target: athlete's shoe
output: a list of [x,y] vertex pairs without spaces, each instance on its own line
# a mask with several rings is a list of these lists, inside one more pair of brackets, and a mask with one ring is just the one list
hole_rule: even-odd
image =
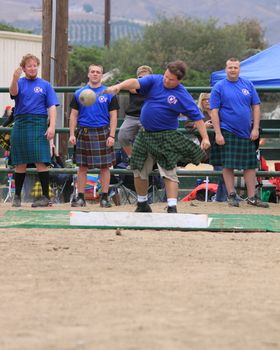
[[108,208],[112,207],[112,204],[107,200],[109,199],[101,199],[100,202],[100,207],[104,208]]
[[82,198],[74,198],[72,202],[71,203],[71,207],[85,207],[86,205],[86,203],[84,199]]
[[260,200],[258,197],[254,196],[254,197],[247,198],[247,204],[254,206],[265,208],[269,208],[269,204]]
[[50,199],[46,198],[48,197],[43,196],[42,197],[34,201],[31,206],[34,207],[48,207],[50,204]]
[[12,203],[12,207],[21,207],[21,199],[19,195],[15,195]]
[[150,206],[147,201],[143,201],[145,202],[137,202],[137,207],[135,211],[136,212],[152,212],[152,210]]
[[174,206],[168,206],[167,211],[167,213],[177,213],[177,209],[176,205]]
[[231,206],[235,207],[239,207],[239,201],[237,197],[237,194],[234,192],[233,192],[229,194],[228,197],[227,202],[228,200],[228,205]]

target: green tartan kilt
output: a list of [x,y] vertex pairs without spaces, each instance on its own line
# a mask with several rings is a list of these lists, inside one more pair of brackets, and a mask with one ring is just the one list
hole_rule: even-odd
[[249,139],[242,138],[234,134],[222,129],[222,133],[225,140],[225,145],[219,145],[214,142],[211,147],[210,158],[210,163],[214,166],[223,166],[224,168],[237,169],[241,170],[244,169],[254,169],[258,168],[258,163],[255,142]]
[[12,129],[11,138],[11,164],[14,165],[22,164],[41,163],[50,163],[51,159],[50,154],[50,146],[45,134],[47,130],[48,126],[48,120],[47,116],[35,115],[21,115],[15,117],[15,121],[14,125]]
[[197,165],[206,157],[206,153],[201,148],[178,131],[176,130],[171,130],[155,132],[150,132],[146,131],[142,128],[139,132],[134,143],[130,165],[132,170],[141,170],[149,153],[153,157],[154,161],[166,170],[170,170],[175,168],[179,162],[184,166],[190,163]]

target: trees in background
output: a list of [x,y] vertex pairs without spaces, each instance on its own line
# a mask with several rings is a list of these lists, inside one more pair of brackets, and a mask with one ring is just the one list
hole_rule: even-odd
[[88,66],[93,63],[98,64],[103,64],[104,58],[104,49],[95,47],[89,48],[79,47],[81,48],[74,48],[70,53],[69,57],[68,80],[70,86],[78,86],[84,83],[87,83],[88,79],[87,77],[88,71]]
[[[117,67],[121,72],[117,79],[125,79],[135,75],[136,68],[141,65],[146,64],[151,66],[155,73],[162,73],[167,63],[173,60],[180,59],[187,62],[189,69],[187,80],[183,83],[189,86],[208,86],[211,72],[222,69],[227,58],[234,56],[242,60],[266,48],[265,33],[257,19],[243,19],[234,24],[218,25],[218,20],[212,18],[206,21],[178,16],[170,18],[159,17],[157,21],[144,27],[143,37],[136,39],[124,38],[113,43],[110,48],[89,47],[74,47],[69,55],[68,81],[70,86],[78,86],[87,81],[87,67],[92,63],[102,64],[107,71]],[[17,31],[24,31],[0,22],[0,30]]]
[[[74,47],[69,55],[69,85],[77,86],[87,81],[87,67],[92,63],[102,64],[107,71],[117,67],[121,73],[117,79],[125,79],[135,75],[136,68],[141,65],[146,64],[151,66],[155,73],[162,73],[167,63],[173,60],[180,59],[187,62],[189,69],[187,80],[183,83],[189,86],[208,86],[211,72],[222,69],[227,59],[234,56],[242,60],[266,48],[265,33],[257,19],[243,19],[234,24],[218,25],[218,20],[212,18],[206,21],[178,16],[170,18],[163,17],[151,24],[144,27],[143,37],[136,40],[125,38],[114,42],[110,48],[103,48],[93,47],[89,48],[81,47]],[[8,25],[0,23],[0,30],[17,31],[23,31]]]
[[19,32],[31,34],[32,32],[28,30],[26,30],[20,29],[8,24],[4,23],[0,23],[0,31],[6,31],[15,32]]
[[186,83],[193,86],[204,85],[209,85],[209,73],[223,68],[227,59],[234,56],[242,60],[265,48],[266,44],[264,37],[264,31],[258,21],[253,19],[248,20],[244,19],[234,24],[227,24],[222,27],[217,24],[218,20],[212,19],[205,21],[197,19],[182,17],[174,17],[172,18],[160,18],[155,22],[145,27],[143,37],[137,41],[133,41],[128,39],[123,39],[116,42],[108,49],[104,50],[104,59],[103,64],[107,70],[118,67],[123,75],[134,75],[137,66],[144,64],[152,66],[155,72],[162,72],[168,62],[178,59],[186,61],[190,69]]

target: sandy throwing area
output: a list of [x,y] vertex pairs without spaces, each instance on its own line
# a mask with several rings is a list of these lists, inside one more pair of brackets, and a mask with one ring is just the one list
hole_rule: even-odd
[[[280,235],[276,233],[232,233],[131,230],[122,230],[117,235],[115,230],[77,229],[0,229],[0,330],[0,350],[144,350],[185,350],[220,349],[249,350],[280,349],[279,323],[280,319]],[[232,213],[233,209],[224,204],[214,203],[192,202],[179,204],[179,212],[196,213]],[[244,204],[241,208],[234,208],[238,213],[267,214],[265,209],[250,207]],[[279,215],[279,204],[272,204],[268,214]],[[163,212],[165,204],[154,204],[153,210]],[[0,214],[10,208],[9,204],[0,204]],[[134,207],[114,207],[113,210],[134,210]],[[100,210],[96,204],[87,209]],[[70,205],[61,205],[61,209],[70,209]]]

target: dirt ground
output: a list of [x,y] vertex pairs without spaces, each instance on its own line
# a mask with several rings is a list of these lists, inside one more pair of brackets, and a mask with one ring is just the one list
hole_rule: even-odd
[[[148,350],[202,350],[233,349],[239,350],[280,349],[279,327],[280,321],[280,235],[276,233],[232,233],[131,230],[122,230],[119,236],[115,230],[77,229],[0,229],[0,350]],[[189,202],[179,204],[179,211],[189,213],[232,213],[233,209],[222,203]],[[267,214],[267,210],[244,205],[240,208],[233,208],[237,213]],[[272,204],[269,214],[279,215],[279,204]],[[153,204],[153,210],[163,212],[165,204]],[[134,207],[114,207],[106,210],[134,210]],[[10,208],[10,204],[0,204],[0,214]],[[67,205],[57,205],[47,210],[71,208]],[[87,206],[87,210],[100,210],[97,204]],[[26,208],[30,209],[30,204],[24,204]]]

